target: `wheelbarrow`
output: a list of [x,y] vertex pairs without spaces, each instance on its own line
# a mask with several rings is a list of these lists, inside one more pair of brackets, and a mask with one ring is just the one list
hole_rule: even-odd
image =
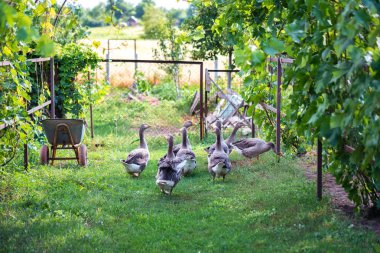
[[[82,166],[87,166],[87,149],[85,145],[80,143],[83,141],[85,130],[85,121],[78,119],[46,119],[41,121],[43,129],[48,141],[51,146],[49,151],[49,145],[43,145],[40,151],[40,163],[46,165],[51,161],[51,165],[54,165],[54,161],[59,160],[77,160],[78,164]],[[75,157],[56,157],[57,149],[72,149],[75,153]],[[52,155],[50,157],[50,150]]]

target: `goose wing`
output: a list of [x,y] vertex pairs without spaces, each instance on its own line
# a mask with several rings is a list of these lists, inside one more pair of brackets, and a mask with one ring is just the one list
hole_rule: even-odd
[[233,143],[232,145],[235,146],[240,149],[244,149],[252,147],[262,142],[262,140],[255,138],[247,138],[249,139],[244,139]]
[[135,164],[142,165],[147,163],[149,159],[149,153],[146,149],[142,149],[141,148],[133,150],[129,153],[129,154],[125,162],[129,164]]
[[186,149],[180,149],[180,152],[179,150],[176,157],[183,157],[185,159],[195,159],[196,157],[195,158],[195,154],[192,150]]
[[208,167],[211,168],[215,167],[217,165],[222,162],[223,163],[225,163],[227,167],[231,167],[231,165],[227,155],[225,153],[221,152],[215,152],[210,158],[209,164]]
[[173,151],[174,155],[176,155],[180,149],[181,148],[181,144],[178,144],[173,147]]
[[265,143],[257,142],[259,143],[255,143],[257,144],[253,146],[242,150],[242,154],[247,157],[251,157],[249,158],[255,157],[261,154],[270,150],[270,146]]
[[[213,154],[216,148],[216,144],[215,143],[210,146],[204,149],[208,154],[209,156]],[[225,153],[228,154],[230,153],[230,150],[227,144],[226,143],[222,143],[222,148]]]

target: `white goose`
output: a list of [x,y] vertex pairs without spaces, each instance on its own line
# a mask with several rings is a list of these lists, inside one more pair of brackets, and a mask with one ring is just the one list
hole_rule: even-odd
[[125,160],[120,160],[120,161],[124,166],[126,170],[127,173],[135,177],[139,177],[147,165],[150,157],[148,146],[144,137],[144,131],[149,128],[150,128],[150,126],[146,124],[142,124],[140,127],[139,132],[140,144],[139,148],[132,150],[128,155],[127,159]]

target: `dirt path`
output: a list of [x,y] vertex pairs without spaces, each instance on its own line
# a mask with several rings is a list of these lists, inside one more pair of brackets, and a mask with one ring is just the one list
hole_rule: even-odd
[[[358,217],[355,212],[355,205],[348,197],[348,195],[342,187],[336,183],[334,176],[329,173],[324,173],[323,178],[323,194],[327,194],[331,196],[331,200],[334,206],[334,208],[339,210],[352,219],[354,223],[360,224],[376,232],[380,237],[380,217],[371,217],[367,218],[362,216]],[[317,176],[316,171],[316,152],[310,152],[305,156],[301,158],[301,164],[305,169],[305,173],[308,179],[312,181],[316,181]]]

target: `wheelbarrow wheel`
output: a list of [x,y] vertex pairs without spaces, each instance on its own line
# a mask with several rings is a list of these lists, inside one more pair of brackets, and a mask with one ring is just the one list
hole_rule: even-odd
[[88,165],[87,164],[87,147],[83,144],[81,144],[78,149],[79,163],[79,165],[84,166]]
[[40,153],[40,164],[45,165],[47,165],[49,161],[48,162],[49,158],[49,147],[47,145],[43,145],[41,148]]

